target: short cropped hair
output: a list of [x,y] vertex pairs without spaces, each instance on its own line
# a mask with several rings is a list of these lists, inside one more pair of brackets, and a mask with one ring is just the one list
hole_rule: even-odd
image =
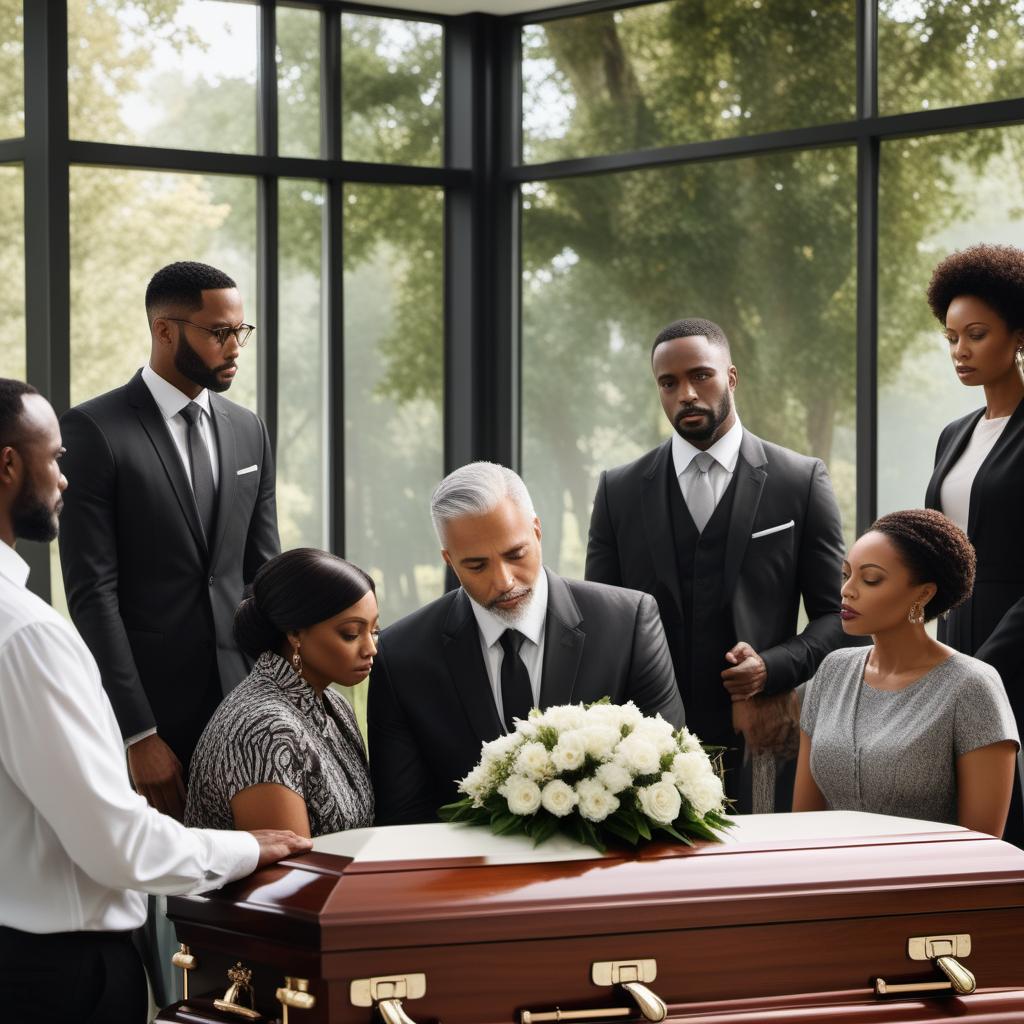
[[686,318],[675,321],[663,328],[656,337],[651,348],[651,360],[658,346],[665,342],[679,338],[704,336],[711,343],[725,348],[728,354],[730,348],[728,339],[723,329],[717,324],[709,320],[701,318]]
[[506,497],[531,516],[535,515],[534,505],[524,482],[513,470],[495,463],[479,461],[459,467],[443,479],[434,491],[431,500],[431,518],[440,543],[445,544],[445,530],[447,523],[463,517],[484,515],[491,511]]
[[976,564],[975,550],[965,533],[942,513],[932,509],[911,509],[890,513],[879,518],[872,524],[871,530],[884,534],[894,544],[901,558],[910,571],[915,584],[934,583],[937,588],[935,596],[924,607],[925,619],[929,621],[958,606],[970,596],[974,583]]
[[35,387],[18,379],[0,378],[0,447],[15,445],[21,438],[21,420],[24,409],[24,396],[39,393]]
[[151,320],[162,310],[172,306],[188,311],[200,310],[203,303],[202,294],[203,290],[237,288],[235,281],[222,271],[203,263],[191,261],[179,261],[166,266],[156,272],[151,279],[146,289],[145,308]]
[[1024,250],[1010,245],[978,244],[950,254],[936,266],[927,289],[927,299],[932,312],[939,322],[944,326],[949,306],[956,297],[963,295],[975,296],[993,308],[1012,330],[1024,327]]

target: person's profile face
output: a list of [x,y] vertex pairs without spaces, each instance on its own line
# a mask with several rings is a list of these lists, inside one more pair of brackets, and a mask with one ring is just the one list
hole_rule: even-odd
[[727,348],[710,342],[704,335],[667,340],[655,348],[652,357],[652,368],[663,410],[674,430],[682,437],[698,447],[708,448],[734,424],[733,394],[737,381],[737,369],[730,364]]
[[63,505],[62,494],[68,484],[60,468],[60,459],[64,453],[58,420],[48,401],[39,394],[24,395],[20,429],[21,439],[16,448],[22,464],[21,485],[11,505],[11,518],[16,538],[47,543],[57,537],[59,516]]
[[225,392],[231,385],[237,371],[237,362],[241,349],[235,337],[231,335],[222,346],[210,331],[226,327],[234,327],[244,323],[244,309],[239,291],[235,288],[203,290],[203,305],[199,310],[180,314],[180,318],[192,323],[171,322],[177,331],[174,355],[174,365],[178,372],[198,386],[217,392]]
[[1024,345],[1024,329],[1011,331],[1006,322],[987,302],[975,296],[961,295],[954,298],[947,309],[945,334],[956,374],[962,383],[969,386],[988,385],[1017,374],[1015,355],[1017,349]]
[[309,682],[321,689],[333,682],[343,686],[352,686],[361,682],[369,675],[377,648],[379,633],[378,607],[374,592],[368,591],[359,601],[328,619],[297,632],[303,669],[302,674]]
[[855,636],[864,636],[906,626],[912,606],[933,596],[934,589],[913,580],[911,573],[900,557],[898,549],[886,535],[878,531],[869,531],[855,542],[842,564],[841,617],[844,633]]
[[503,498],[494,509],[482,515],[461,517],[446,523],[443,557],[456,574],[463,588],[478,604],[505,616],[513,616],[529,602],[539,573],[542,569],[541,532],[539,519],[522,508],[509,498]]

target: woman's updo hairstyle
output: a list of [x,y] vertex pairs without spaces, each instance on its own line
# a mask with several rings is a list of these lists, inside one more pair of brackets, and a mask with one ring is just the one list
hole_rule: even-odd
[[263,565],[254,578],[251,595],[243,600],[236,612],[233,625],[234,637],[239,647],[253,659],[267,651],[279,652],[284,644],[287,632],[312,626],[329,619],[355,604],[369,592],[376,591],[372,578],[357,566],[336,555],[315,548],[296,548],[276,556]]
[[970,595],[974,583],[976,560],[974,548],[964,532],[943,514],[933,509],[910,509],[887,514],[877,519],[869,529],[882,533],[893,543],[916,584],[933,583],[938,587],[935,596],[924,607],[925,620],[929,621],[962,603]]
[[951,254],[941,261],[934,270],[927,291],[927,299],[932,312],[939,322],[944,326],[949,306],[957,296],[968,295],[981,299],[999,314],[1011,331],[1024,327],[1024,250],[1010,245],[978,244]]

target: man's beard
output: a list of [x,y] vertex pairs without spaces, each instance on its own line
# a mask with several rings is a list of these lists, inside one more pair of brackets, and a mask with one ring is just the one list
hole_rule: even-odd
[[[677,433],[686,440],[692,442],[702,442],[710,440],[721,425],[730,415],[732,408],[729,391],[727,389],[715,410],[708,410],[697,406],[682,410],[676,414],[673,425]],[[680,421],[688,414],[695,412],[704,412],[706,416],[703,425],[690,428],[684,427]]]
[[178,342],[174,357],[175,368],[184,376],[198,386],[216,392],[224,392],[230,388],[233,379],[221,380],[216,374],[234,364],[225,363],[211,370],[189,344],[183,327],[179,324]]
[[11,507],[11,517],[15,538],[46,543],[53,541],[58,536],[58,517],[64,501],[59,500],[55,508],[51,509],[30,490],[26,487]]
[[[513,627],[521,623],[529,612],[535,599],[535,590],[531,587],[520,586],[502,594],[487,605],[488,610]],[[498,602],[507,600],[526,594],[525,599],[521,601],[512,609],[504,609],[498,606]]]

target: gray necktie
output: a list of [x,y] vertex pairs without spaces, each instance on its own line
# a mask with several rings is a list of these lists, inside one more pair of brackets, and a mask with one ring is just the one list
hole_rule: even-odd
[[200,519],[208,545],[212,544],[216,498],[214,479],[209,451],[200,429],[199,422],[203,410],[196,402],[190,402],[180,413],[187,423],[187,444],[191,469],[192,486]]
[[709,476],[710,469],[714,462],[714,457],[706,452],[700,452],[692,459],[695,467],[695,477],[690,486],[687,502],[689,511],[699,532],[702,533],[714,511],[716,503]]

